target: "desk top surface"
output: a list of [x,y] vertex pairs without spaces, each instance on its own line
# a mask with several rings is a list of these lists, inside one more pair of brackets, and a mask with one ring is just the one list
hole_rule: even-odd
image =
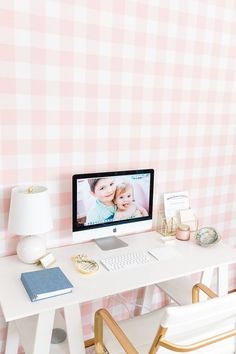
[[[107,251],[103,251],[93,242],[50,249],[57,261],[52,266],[59,266],[70,280],[74,286],[73,292],[71,293],[59,296],[32,303],[29,298],[21,282],[20,277],[21,273],[41,269],[37,266],[22,263],[16,256],[12,256],[0,258],[0,276],[1,282],[0,297],[0,301],[6,321],[10,321],[16,319],[36,314],[45,311],[94,300],[100,298],[164,281],[195,273],[226,264],[231,264],[236,262],[236,249],[226,245],[221,242],[211,247],[204,248],[197,245],[192,241],[180,241],[176,240],[165,244],[160,240],[159,234],[153,231],[145,233],[131,235],[121,238],[128,243],[128,247]],[[83,275],[78,272],[72,260],[73,256],[80,253],[84,253],[99,262],[100,259],[111,256],[131,252],[134,250],[148,250],[153,249],[165,246],[167,256],[166,259],[150,264],[139,266],[135,268],[112,272],[107,271],[101,264],[98,272],[91,275]],[[168,249],[171,255],[176,251],[179,255],[168,257]]]

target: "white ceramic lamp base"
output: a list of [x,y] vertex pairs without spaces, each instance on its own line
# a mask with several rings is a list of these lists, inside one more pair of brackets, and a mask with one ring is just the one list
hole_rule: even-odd
[[40,258],[46,254],[46,248],[45,241],[39,236],[24,236],[19,242],[17,246],[17,253],[18,257],[22,262],[30,264],[37,262],[39,258]]

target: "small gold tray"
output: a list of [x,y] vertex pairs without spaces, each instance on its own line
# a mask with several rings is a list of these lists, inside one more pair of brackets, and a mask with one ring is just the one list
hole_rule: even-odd
[[72,258],[73,261],[78,271],[83,274],[92,274],[98,271],[99,270],[99,266],[97,262],[93,260],[88,258],[87,256],[82,254],[83,255],[77,255],[73,257]]

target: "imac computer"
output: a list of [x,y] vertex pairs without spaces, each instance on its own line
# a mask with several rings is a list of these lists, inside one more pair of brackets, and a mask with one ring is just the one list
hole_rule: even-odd
[[93,239],[99,246],[102,250],[107,250],[126,246],[127,244],[115,236],[118,236],[152,230],[153,195],[154,169],[143,169],[141,170],[118,171],[97,173],[77,174],[72,177],[72,188],[73,210],[72,216],[73,238],[73,242],[85,242]]

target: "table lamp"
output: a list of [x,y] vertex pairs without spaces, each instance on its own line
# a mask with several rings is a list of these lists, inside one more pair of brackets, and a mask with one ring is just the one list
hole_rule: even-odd
[[46,252],[46,244],[43,238],[38,235],[48,232],[52,229],[52,222],[48,192],[47,188],[43,186],[32,186],[28,187],[24,186],[13,187],[11,194],[11,200],[9,213],[8,228],[10,232],[19,236],[24,236],[19,242],[17,246],[17,254],[20,260],[29,264],[37,262]]

